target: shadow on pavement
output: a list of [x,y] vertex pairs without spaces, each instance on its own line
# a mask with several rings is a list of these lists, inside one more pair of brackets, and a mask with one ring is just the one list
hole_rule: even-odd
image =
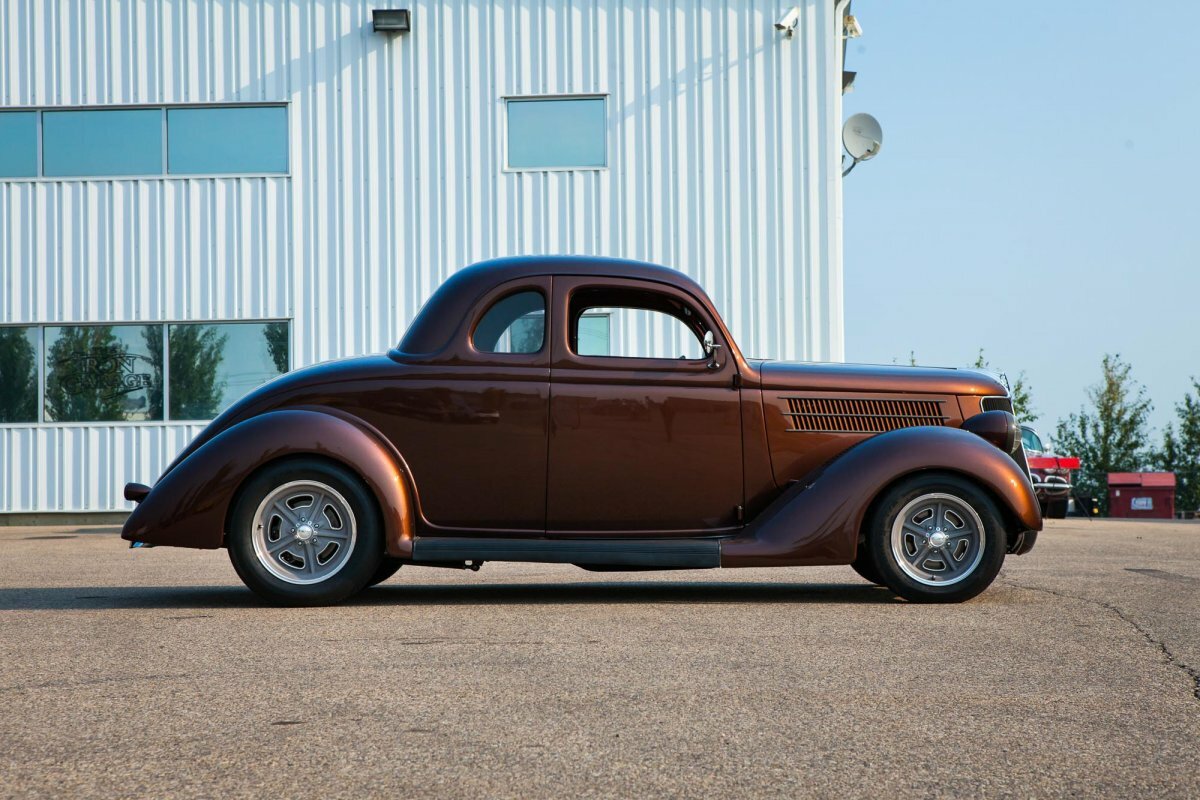
[[[708,604],[751,603],[799,604],[814,603],[839,604],[882,604],[899,602],[887,589],[863,584],[708,583],[603,582],[582,584],[403,585],[399,583],[371,588],[346,602],[345,606],[475,605],[631,604],[646,603]],[[208,586],[200,587],[21,587],[0,589],[0,610],[196,609],[269,607],[248,590],[238,586]]]

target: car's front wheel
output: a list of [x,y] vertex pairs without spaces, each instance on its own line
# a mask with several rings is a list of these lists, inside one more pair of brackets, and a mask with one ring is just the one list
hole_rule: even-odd
[[351,472],[337,463],[307,458],[277,462],[261,470],[241,490],[232,515],[227,545],[233,566],[246,585],[269,602],[286,605],[319,605],[339,602],[366,587],[380,568],[383,548],[379,514],[373,497],[363,483]]
[[1007,539],[1002,517],[989,495],[969,480],[950,474],[928,473],[913,476],[890,489],[875,506],[868,523],[867,540],[871,560],[888,587],[905,599],[926,602],[959,602],[976,596],[991,584],[1003,564]]

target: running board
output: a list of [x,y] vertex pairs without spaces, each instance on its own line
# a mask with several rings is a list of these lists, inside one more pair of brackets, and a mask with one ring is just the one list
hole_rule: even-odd
[[561,563],[584,565],[677,568],[715,568],[720,566],[720,539],[526,539],[419,537],[413,543],[412,563],[463,561],[495,561]]

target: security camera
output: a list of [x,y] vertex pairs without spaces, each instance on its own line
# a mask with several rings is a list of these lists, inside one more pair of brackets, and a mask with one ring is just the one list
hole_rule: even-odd
[[851,14],[844,15],[844,38],[857,38],[862,36],[862,29],[856,17]]
[[794,6],[780,19],[775,24],[775,28],[786,33],[787,38],[792,37],[800,16],[800,8]]

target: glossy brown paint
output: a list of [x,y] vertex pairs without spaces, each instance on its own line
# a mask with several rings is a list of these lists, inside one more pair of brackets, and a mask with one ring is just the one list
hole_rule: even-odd
[[[879,398],[879,393],[812,391],[790,389],[785,391],[763,390],[764,417],[775,479],[780,486],[802,478],[818,467],[826,463],[847,449],[879,435],[875,433],[858,433],[834,431],[796,431],[788,429],[784,414],[786,397],[796,395],[798,391],[811,398],[862,400]],[[953,396],[921,394],[897,395],[906,399],[920,399],[943,403],[950,410],[945,425],[956,426],[962,422],[958,417],[958,406]]]
[[913,427],[885,433],[862,441],[813,475],[796,482],[783,496],[749,525],[742,535],[722,543],[722,567],[843,564],[854,560],[859,534],[871,500],[894,482],[918,471],[941,471],[959,473],[980,483],[993,494],[999,506],[1013,516],[1013,530],[1040,530],[1042,523],[1039,509],[1028,480],[1018,465],[981,438],[956,428]]
[[[634,536],[723,536],[723,566],[842,563],[852,560],[860,524],[872,499],[893,480],[922,468],[965,473],[992,491],[1017,529],[1041,529],[1029,479],[1006,453],[956,427],[980,396],[1005,393],[995,379],[970,371],[765,362],[745,360],[705,292],[688,277],[663,267],[609,259],[542,257],[494,261],[458,272],[432,296],[398,347],[385,355],[333,362],[287,374],[244,398],[217,419],[177,458],[130,518],[123,536],[147,543],[219,547],[235,492],[260,465],[287,455],[316,454],[336,459],[357,470],[381,502],[390,555],[410,556],[414,537],[619,538]],[[699,361],[577,357],[569,347],[567,315],[572,290],[597,286],[649,288],[686,303],[720,343],[715,369]],[[878,434],[787,431],[783,415],[787,396],[935,399],[947,410],[944,427],[911,428]],[[482,354],[472,344],[472,331],[493,301],[532,288],[547,298],[547,337],[538,354]]]
[[[731,357],[724,357],[713,367],[709,359],[692,360],[576,356],[569,346],[568,324],[553,327],[547,514],[547,531],[554,536],[644,536],[648,533],[717,533],[738,527],[737,507],[743,503],[740,396],[733,380],[738,371]],[[556,277],[554,288],[554,316],[565,321],[572,292],[623,288],[637,282],[623,276]],[[685,304],[716,335],[715,314],[688,291],[657,283],[656,290]]]
[[125,539],[150,544],[210,548],[221,547],[230,507],[241,484],[258,468],[271,461],[297,455],[328,457],[351,468],[361,477],[380,503],[388,552],[399,557],[411,554],[413,532],[413,513],[402,465],[386,451],[390,449],[384,442],[369,435],[361,424],[355,424],[327,410],[287,409],[256,416],[225,431],[205,443],[186,460],[162,478],[126,521],[122,535]]

